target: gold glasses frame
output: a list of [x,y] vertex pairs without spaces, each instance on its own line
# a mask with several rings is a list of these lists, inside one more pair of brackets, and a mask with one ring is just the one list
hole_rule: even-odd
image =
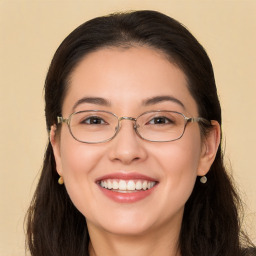
[[[78,111],[71,114],[68,118],[64,118],[61,116],[57,116],[57,124],[60,124],[65,123],[68,125],[69,131],[73,138],[78,141],[84,143],[91,144],[95,144],[107,142],[111,140],[116,137],[119,132],[121,128],[121,121],[124,120],[128,120],[134,122],[134,123],[133,127],[136,133],[141,139],[152,142],[168,142],[175,141],[181,138],[184,134],[186,127],[189,122],[194,123],[194,122],[208,124],[206,125],[210,125],[212,123],[210,121],[204,118],[200,117],[188,117],[186,116],[182,113],[176,111],[162,110],[156,110],[144,112],[137,117],[137,118],[125,116],[119,117],[115,114],[111,112],[102,110],[86,110],[82,111]],[[115,117],[117,121],[117,125],[115,128],[115,132],[112,137],[102,141],[93,142],[89,142],[80,140],[73,135],[72,130],[70,126],[71,120],[73,116],[80,113],[84,113],[85,112],[93,112],[97,113],[98,112],[110,114],[114,117]],[[181,115],[184,119],[184,127],[181,135],[177,138],[170,140],[150,140],[143,137],[138,130],[137,120],[142,116],[151,113],[157,113],[159,112],[166,112],[175,113]]]

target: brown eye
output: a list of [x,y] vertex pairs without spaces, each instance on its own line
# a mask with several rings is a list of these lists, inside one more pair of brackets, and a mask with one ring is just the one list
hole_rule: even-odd
[[150,124],[154,124],[152,125],[159,124],[169,124],[174,122],[170,119],[166,117],[162,116],[158,117],[156,117],[152,119],[147,123]]
[[90,116],[92,117],[88,117],[81,122],[82,124],[93,125],[98,125],[107,124],[104,119],[101,118],[96,116]]

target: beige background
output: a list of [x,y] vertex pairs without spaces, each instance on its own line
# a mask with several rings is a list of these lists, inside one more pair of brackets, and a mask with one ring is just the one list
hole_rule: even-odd
[[47,138],[44,120],[43,87],[45,76],[52,56],[57,47],[67,34],[83,22],[93,17],[121,10],[152,9],[161,11],[177,19],[186,25],[205,47],[212,60],[214,66],[219,93],[223,109],[224,128],[224,143],[226,147],[226,161],[228,166],[232,165],[232,170],[247,207],[246,217],[248,230],[252,238],[256,243],[256,183],[256,171],[255,167],[256,151],[256,110],[255,106],[256,88],[256,34],[256,1],[196,0],[179,1],[165,0],[157,0],[148,1],[144,0],[68,1],[44,1],[40,0],[0,1],[0,133],[0,256],[16,256],[24,255],[24,243],[23,222],[24,216],[35,187],[40,170]]

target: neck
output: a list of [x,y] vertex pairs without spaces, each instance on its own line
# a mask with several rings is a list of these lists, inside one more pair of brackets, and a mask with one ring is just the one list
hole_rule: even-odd
[[138,256],[177,256],[181,256],[178,245],[179,234],[180,230],[180,225],[178,231],[178,233],[176,228],[169,229],[165,227],[157,230],[157,232],[147,232],[146,234],[132,235],[127,235],[113,234],[106,231],[100,230],[96,228],[91,228],[89,223],[88,227],[91,240],[89,246],[89,250],[90,256],[131,256],[129,255]]

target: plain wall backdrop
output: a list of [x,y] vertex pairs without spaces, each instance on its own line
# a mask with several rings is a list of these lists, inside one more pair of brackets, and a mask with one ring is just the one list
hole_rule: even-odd
[[226,164],[231,170],[246,205],[245,225],[254,242],[256,242],[256,171],[255,167],[256,151],[256,106],[255,102],[256,94],[256,1],[236,0],[179,0],[175,1],[169,0],[87,0],[81,1],[73,0],[63,1],[30,0],[0,0],[0,154],[0,256],[20,256],[25,254],[23,223],[24,217],[35,188],[41,168],[45,146],[48,138],[44,118],[43,86],[46,73],[52,57],[56,49],[63,39],[76,27],[87,20],[97,16],[119,11],[145,9],[151,9],[160,11],[176,19],[184,24],[206,49],[212,61],[215,72],[216,80],[223,111],[223,139],[226,155]]

